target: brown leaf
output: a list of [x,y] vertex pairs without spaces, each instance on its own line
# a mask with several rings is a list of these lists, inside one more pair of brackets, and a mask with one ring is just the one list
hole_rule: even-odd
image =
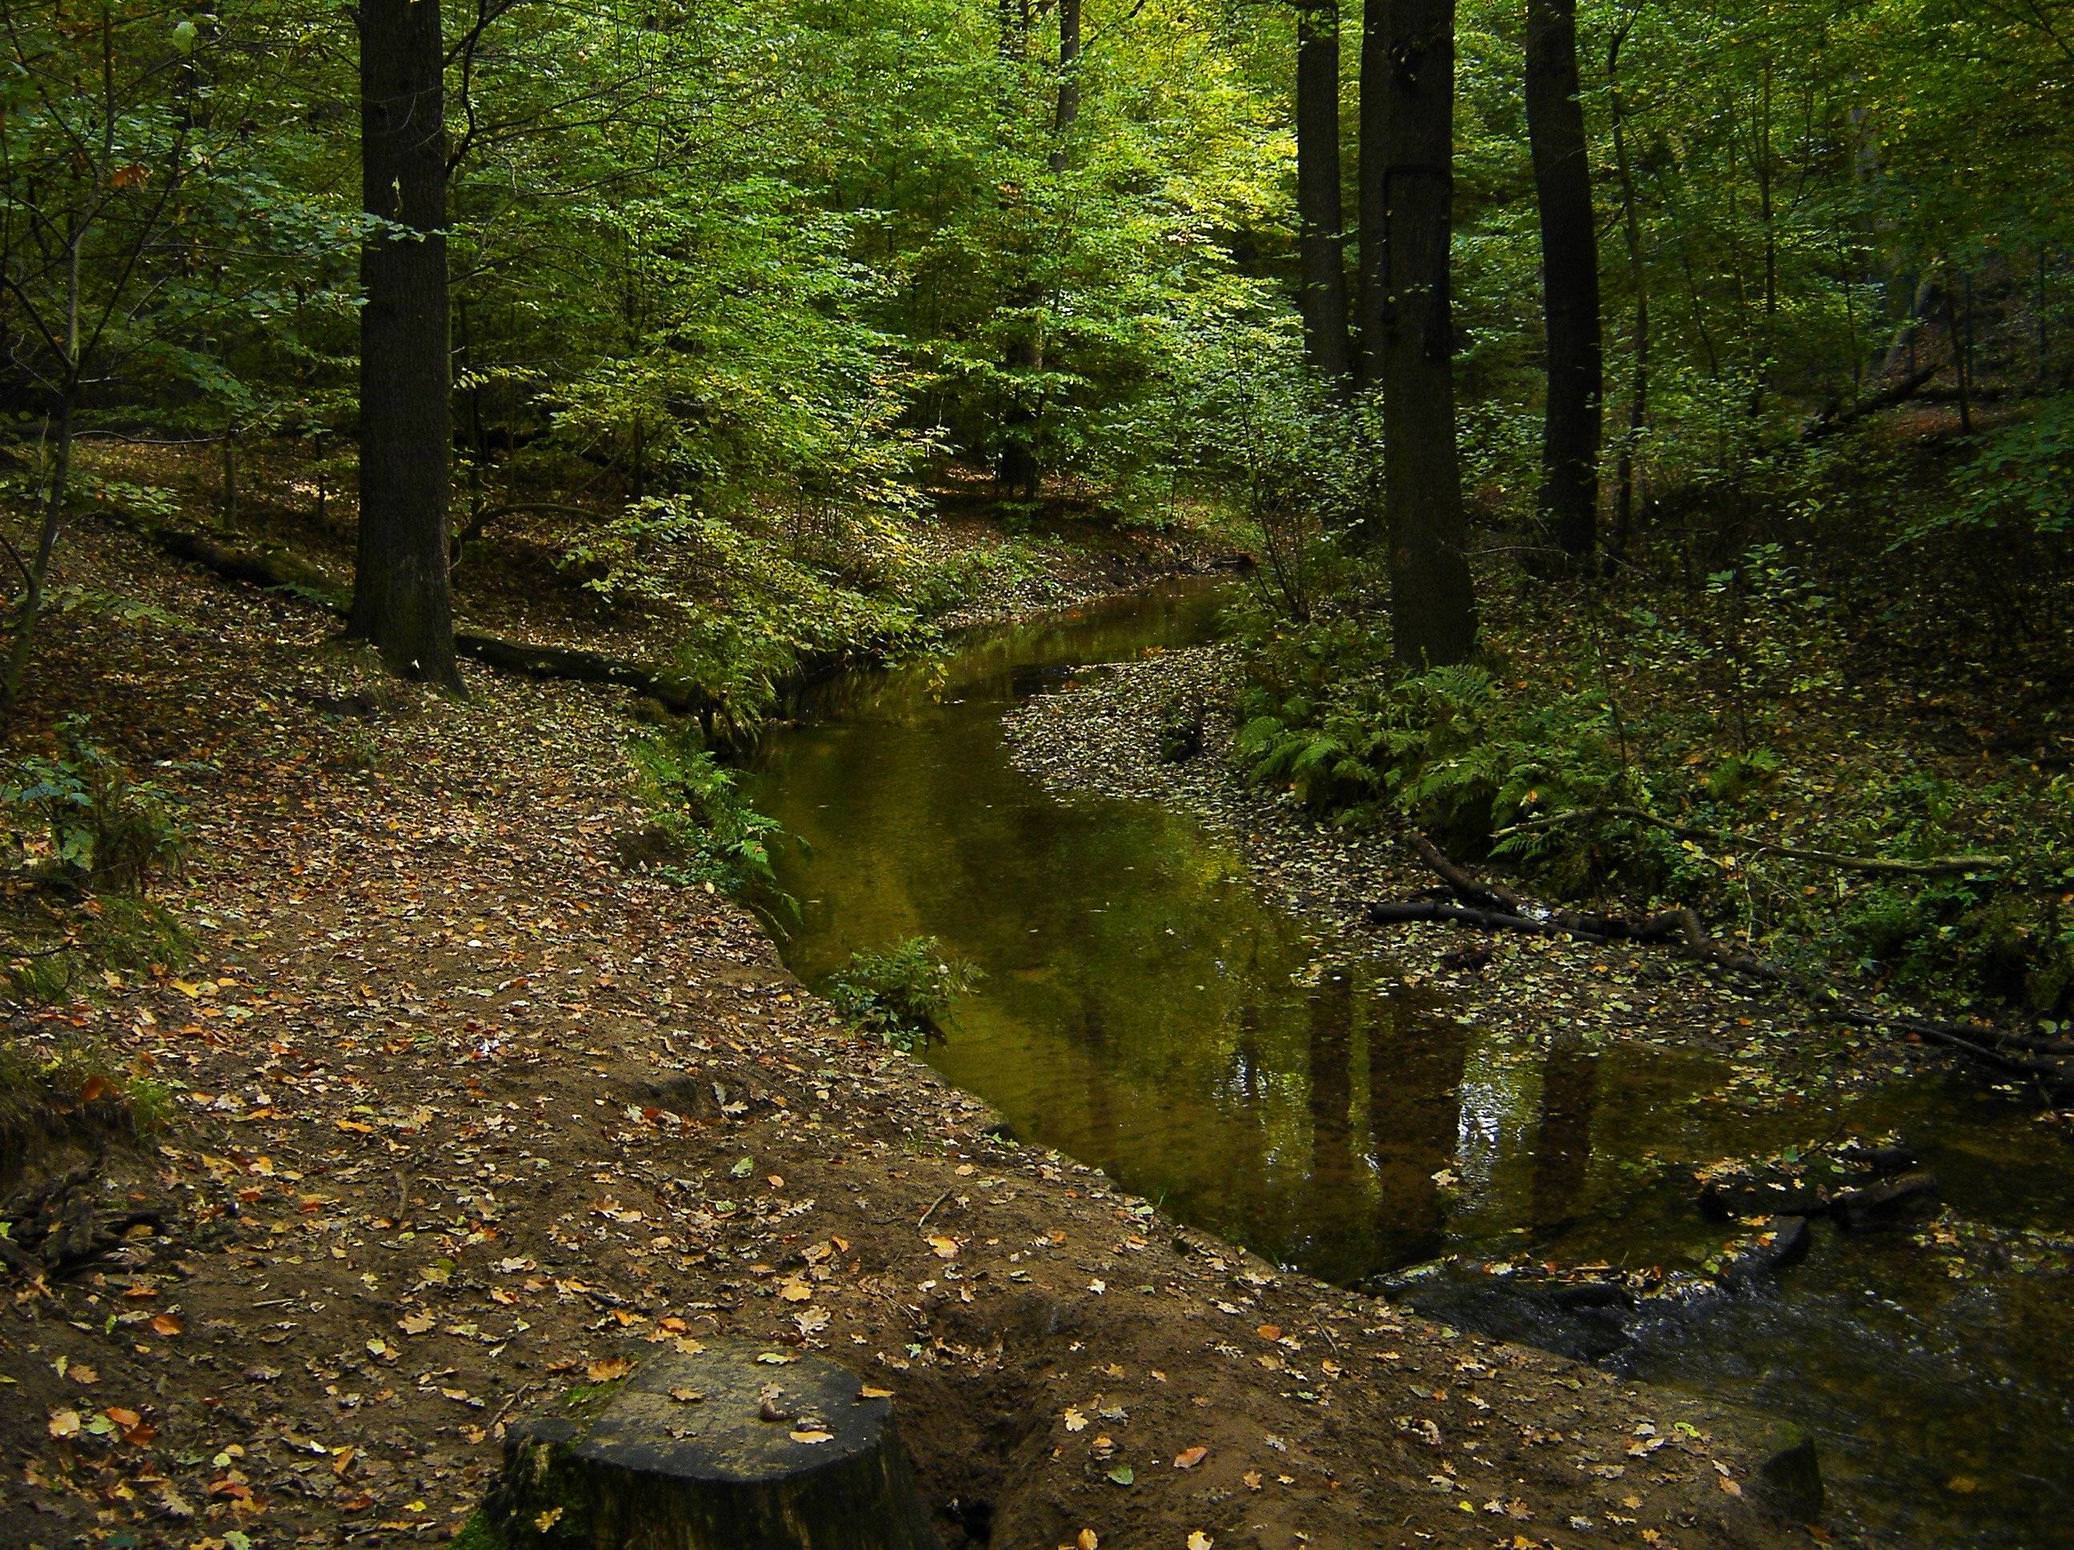
[[1174,1457],[1173,1463],[1175,1468],[1185,1470],[1192,1469],[1201,1464],[1208,1455],[1209,1449],[1203,1445],[1196,1445],[1185,1449]]

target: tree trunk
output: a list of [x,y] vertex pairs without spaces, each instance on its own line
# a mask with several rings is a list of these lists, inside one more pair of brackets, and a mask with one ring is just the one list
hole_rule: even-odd
[[1477,624],[1455,434],[1449,277],[1450,263],[1454,0],[1369,0],[1369,27],[1380,9],[1381,48],[1373,54],[1364,40],[1364,77],[1372,64],[1386,72],[1382,81],[1363,83],[1364,97],[1381,87],[1381,144],[1363,147],[1362,177],[1380,181],[1381,189],[1362,193],[1380,202],[1381,378],[1384,449],[1384,513],[1389,553],[1394,648],[1399,663],[1413,669],[1468,660],[1475,648]]
[[1578,564],[1588,561],[1595,549],[1603,384],[1595,220],[1576,54],[1575,0],[1528,0],[1524,96],[1540,219],[1547,360],[1547,384],[1539,514],[1565,555]]
[[[1010,375],[1021,379],[1003,413],[1003,434],[996,465],[997,482],[1027,500],[1036,500],[1041,493],[1043,468],[1039,448],[1042,420],[1041,399],[1045,349],[1042,323],[1035,313],[1043,288],[1034,276],[1025,280],[1018,303],[1028,314],[1006,354],[1005,365]],[[1060,0],[1058,69],[1052,139],[1046,162],[1054,177],[1063,174],[1068,164],[1067,139],[1079,116],[1081,100],[1079,66],[1082,44],[1082,0]],[[1017,37],[1017,58],[1026,50],[1030,15],[1026,5],[1013,15],[1004,8],[1004,39],[1012,32]]]
[[1387,0],[1366,0],[1363,12],[1358,91],[1357,248],[1357,279],[1355,324],[1357,383],[1364,390],[1377,388],[1381,383],[1387,261],[1385,131],[1389,68],[1386,28]]
[[1626,426],[1619,445],[1616,476],[1617,486],[1612,553],[1617,557],[1624,556],[1633,531],[1635,496],[1635,459],[1646,427],[1649,380],[1649,291],[1643,255],[1636,190],[1625,130],[1625,109],[1619,86],[1619,53],[1628,29],[1623,25],[1609,41],[1606,67],[1611,130],[1621,197],[1624,244],[1630,284],[1634,294],[1631,385]]
[[443,53],[439,7],[424,0],[361,0],[359,13],[364,207],[369,213],[418,235],[400,239],[383,230],[371,235],[362,248],[360,517],[350,632],[373,643],[391,670],[461,692],[451,623],[446,534],[450,447],[447,268],[445,241],[446,146],[443,119]]
[[1339,16],[1337,0],[1308,0],[1299,12],[1296,85],[1297,193],[1303,317],[1307,363],[1318,378],[1345,386],[1352,372],[1344,246],[1339,107]]
[[1970,353],[1957,311],[1951,264],[1948,256],[1944,259],[1943,308],[1955,379],[1962,434],[1971,435],[1974,430],[1971,410]]

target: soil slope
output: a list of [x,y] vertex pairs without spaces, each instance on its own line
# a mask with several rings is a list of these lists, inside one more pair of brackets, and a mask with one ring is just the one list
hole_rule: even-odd
[[[124,535],[84,533],[69,570],[164,608],[175,624],[66,616],[37,667],[37,717],[89,710],[100,738],[186,795],[194,855],[172,902],[198,934],[199,960],[177,972],[109,977],[91,1004],[13,1014],[32,1040],[85,1032],[174,1089],[173,1119],[150,1138],[105,1154],[75,1188],[156,1215],[93,1267],[0,1285],[0,1544],[198,1546],[439,1542],[466,1517],[496,1465],[504,1426],[620,1376],[654,1347],[719,1332],[826,1353],[893,1392],[945,1544],[1259,1547],[1429,1545],[1772,1545],[1805,1537],[1762,1516],[1749,1481],[1755,1427],[1540,1354],[1457,1335],[1272,1267],[1173,1223],[1062,1157],[989,1133],[990,1114],[918,1063],[852,1037],[782,969],[760,924],[727,901],[621,870],[615,842],[640,821],[624,791],[625,696],[468,673],[471,700],[453,704],[383,680],[316,610],[173,566]],[[68,1158],[40,1158],[13,1182],[31,1184]]]

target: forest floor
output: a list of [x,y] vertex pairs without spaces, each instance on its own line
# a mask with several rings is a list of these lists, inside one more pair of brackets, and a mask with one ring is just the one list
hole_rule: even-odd
[[102,975],[89,1001],[14,1013],[14,1037],[35,1052],[84,1041],[166,1093],[167,1119],[137,1139],[74,1134],[16,1160],[12,1189],[83,1169],[61,1195],[129,1223],[102,1257],[70,1272],[0,1280],[0,1543],[218,1547],[440,1542],[465,1520],[495,1469],[505,1427],[612,1382],[653,1349],[719,1332],[831,1355],[895,1394],[921,1481],[949,1545],[1130,1547],[1772,1545],[1804,1537],[1760,1512],[1753,1477],[1764,1425],[1532,1351],[1456,1334],[1269,1265],[1168,1220],[1068,1159],[988,1133],[991,1115],[913,1059],[856,1038],[782,968],[756,919],[729,901],[619,868],[616,841],[643,820],[625,780],[626,694],[465,671],[471,697],[456,703],[385,679],[317,607],[180,567],[128,533],[88,524],[70,540],[66,576],[155,608],[129,622],[82,609],[57,620],[35,669],[35,720],[89,712],[98,739],[183,798],[191,858],[165,898],[196,944],[185,967]]

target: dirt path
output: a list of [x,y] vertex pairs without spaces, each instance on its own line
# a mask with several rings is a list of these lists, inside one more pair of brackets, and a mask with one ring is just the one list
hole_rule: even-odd
[[92,711],[99,735],[188,795],[195,851],[177,906],[199,935],[200,959],[176,975],[115,978],[91,1005],[35,1014],[36,1036],[85,1030],[174,1089],[172,1122],[148,1142],[108,1157],[91,1188],[164,1211],[85,1273],[0,1285],[0,1544],[206,1547],[438,1542],[465,1519],[495,1466],[507,1422],[622,1374],[654,1345],[723,1331],[829,1354],[894,1392],[947,1545],[1173,1547],[1448,1545],[1768,1545],[1802,1537],[1763,1518],[1746,1492],[1757,1429],[1539,1354],[1447,1333],[1185,1231],[1059,1156],[988,1135],[989,1114],[914,1061],[853,1039],[782,970],[755,921],[727,902],[617,870],[614,838],[633,823],[619,764],[628,708],[617,695],[470,675],[471,702],[452,706],[381,681],[306,608],[168,567],[125,538],[87,535],[73,561],[111,589],[156,600],[178,625],[68,618],[39,671],[42,705]]

